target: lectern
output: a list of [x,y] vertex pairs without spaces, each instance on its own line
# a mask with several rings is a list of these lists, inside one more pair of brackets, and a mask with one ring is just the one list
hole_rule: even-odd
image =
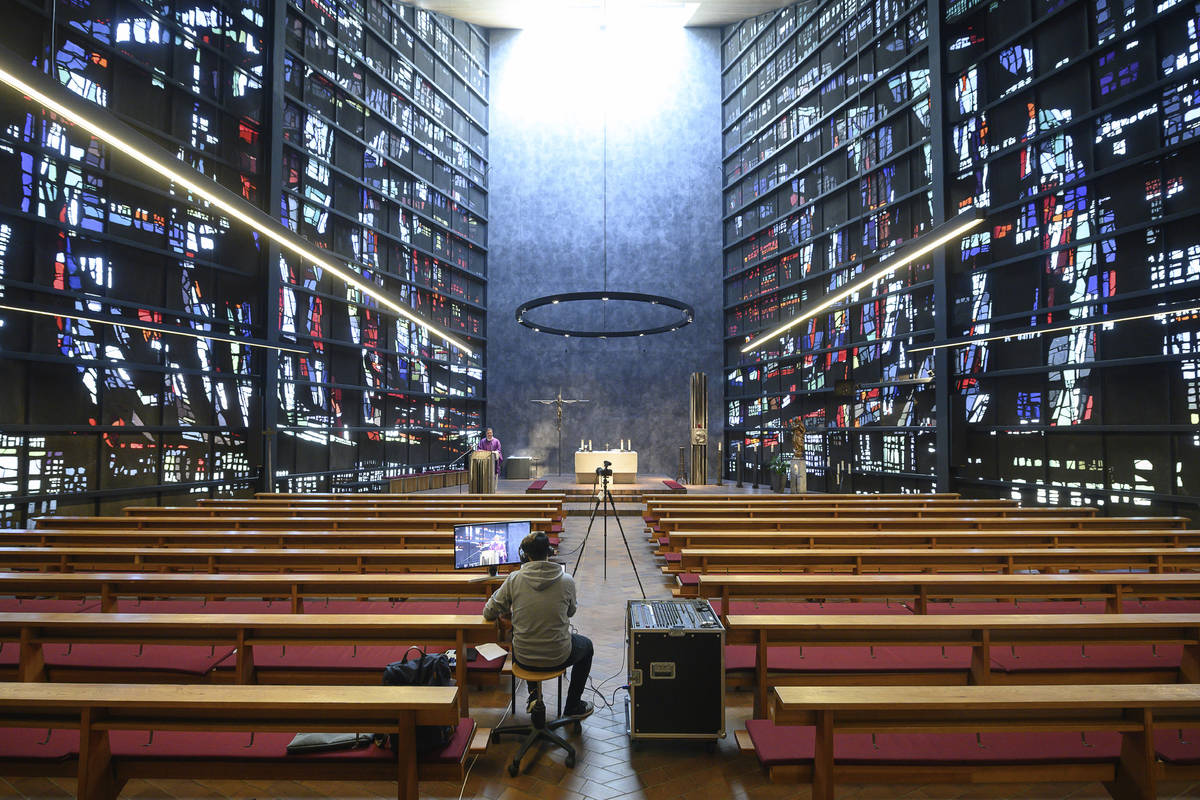
[[470,455],[468,465],[469,471],[468,476],[470,493],[495,493],[497,489],[497,481],[495,459],[495,453],[491,451],[473,451]]

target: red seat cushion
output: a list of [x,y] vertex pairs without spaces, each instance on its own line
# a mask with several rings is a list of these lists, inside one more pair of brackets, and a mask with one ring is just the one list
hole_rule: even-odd
[[682,554],[678,552],[668,552],[663,555],[667,563],[681,563],[682,559]]
[[48,730],[44,728],[0,728],[0,760],[11,759],[23,761],[37,760],[53,761],[62,760],[79,753],[79,734],[77,730]]
[[1160,727],[1155,729],[1154,740],[1155,751],[1163,761],[1179,764],[1200,764],[1200,729],[1178,729],[1170,727]]
[[[961,670],[970,666],[970,648],[960,647],[941,648],[924,646],[868,647],[845,646],[771,647],[768,653],[768,666],[771,671],[794,672],[892,672],[951,670]],[[726,670],[752,670],[757,662],[755,645],[734,645],[726,647]]]
[[560,522],[555,522],[551,524],[549,531],[551,533],[561,533],[563,530],[563,526]]
[[305,613],[396,614],[480,614],[486,602],[486,599],[465,598],[460,600],[409,600],[393,602],[388,600],[344,600],[334,599],[309,601],[304,604]]
[[1071,613],[1075,614],[1090,613],[1105,613],[1104,601],[1055,600],[1051,601],[1020,601],[1016,603],[1008,601],[974,601],[968,600],[951,602],[931,602],[928,607],[928,614],[1020,614]]
[[1127,602],[1122,605],[1123,612],[1128,613],[1200,613],[1200,600],[1141,600],[1136,602]]
[[202,613],[229,614],[291,613],[290,601],[284,599],[270,600],[237,599],[223,600],[177,600],[173,599],[155,600],[140,600],[124,598],[118,600],[118,611],[125,613],[181,613],[198,614]]
[[967,733],[897,734],[848,734],[835,736],[835,758],[845,763],[905,763],[928,764],[981,763],[1049,763],[1111,760],[1120,753],[1120,734],[1113,732],[1090,732],[1085,742],[1078,732],[988,732],[980,734]]
[[1002,646],[992,648],[992,660],[994,665],[1007,672],[1098,670],[1176,669],[1180,665],[1183,651],[1181,645],[1166,645],[1155,647],[1147,645],[1103,645],[1094,644],[1085,646],[1073,645]]
[[216,647],[183,645],[81,644],[51,643],[42,647],[46,667],[55,668],[123,670],[132,672],[143,671],[154,671],[203,676],[234,651],[233,646],[220,646]]
[[761,764],[766,767],[800,763],[813,760],[814,753],[815,729],[810,726],[777,726],[773,721],[752,719],[746,722],[747,731],[754,745],[756,754]]
[[470,745],[475,726],[474,720],[470,718],[461,718],[455,730],[454,736],[448,744],[440,750],[419,756],[419,761],[427,763],[460,763]]
[[286,748],[296,734],[283,732],[223,732],[219,730],[209,731],[153,731],[133,731],[115,730],[110,732],[110,746],[114,757],[182,759],[192,758],[242,760],[283,759],[368,759],[393,760],[397,757],[390,751],[373,745],[356,749],[298,755],[288,755]]
[[[307,754],[289,755],[285,749],[296,734],[275,732],[199,732],[161,731],[132,731],[114,730],[109,734],[113,757],[181,759],[191,758],[249,760],[278,759],[362,759],[394,761],[397,755],[391,750],[372,745],[356,749]],[[426,763],[458,763],[469,746],[475,725],[471,718],[462,718],[456,728],[454,736],[446,748],[419,756],[420,761]],[[78,752],[78,733],[72,732],[75,736],[75,752]]]
[[546,486],[547,482],[546,480],[538,480],[533,482],[527,487],[527,491],[540,491]]
[[[322,646],[312,645],[291,645],[285,646],[271,645],[254,647],[254,661],[256,666],[267,669],[320,670],[364,670],[381,674],[387,664],[404,659],[410,651],[409,645],[387,646],[364,646],[352,647],[341,645]],[[500,672],[507,657],[502,656],[490,661],[479,657],[466,663],[468,671]],[[231,654],[219,667],[230,668],[235,666],[236,656]],[[426,653],[440,653],[449,648],[443,647],[422,647]],[[417,650],[411,650],[411,657],[418,657]]]
[[64,600],[45,598],[24,598],[6,597],[0,599],[0,612],[8,613],[13,612],[40,613],[64,613],[94,611],[99,611],[100,604],[98,600],[86,598]]
[[658,537],[658,545],[665,547],[669,545],[669,537]]
[[[835,736],[834,747],[835,759],[845,763],[893,763],[942,764],[965,763],[1037,763],[1103,761],[1115,758],[1120,752],[1120,735],[1112,732],[1091,732],[1085,742],[1079,733],[1069,732],[987,732],[977,736],[971,733],[901,734],[839,734]],[[748,720],[746,726],[760,761],[764,766],[804,763],[812,760],[814,751],[814,728],[807,726],[777,726],[769,720]]]
[[681,586],[699,586],[699,575],[695,573],[680,573],[675,576]]
[[684,488],[681,484],[676,481],[672,480],[664,480],[663,483],[669,488],[673,490],[679,490]]

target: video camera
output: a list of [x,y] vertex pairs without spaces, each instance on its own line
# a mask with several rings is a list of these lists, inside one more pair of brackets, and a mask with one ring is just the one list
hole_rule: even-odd
[[613,476],[613,472],[611,468],[612,462],[605,460],[602,467],[597,467],[595,471],[597,476],[607,477],[611,478]]

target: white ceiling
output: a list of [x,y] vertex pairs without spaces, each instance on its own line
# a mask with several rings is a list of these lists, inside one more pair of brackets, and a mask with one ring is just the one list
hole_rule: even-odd
[[664,0],[443,0],[415,0],[417,6],[458,18],[488,28],[523,28],[530,24],[531,15],[537,15],[540,9],[550,9],[551,13],[574,12],[599,15],[619,9],[622,14],[634,15],[640,9],[648,13],[677,11],[681,19],[689,7],[694,7],[685,24],[690,27],[721,26],[789,5],[778,0],[697,0],[693,2],[671,2]]

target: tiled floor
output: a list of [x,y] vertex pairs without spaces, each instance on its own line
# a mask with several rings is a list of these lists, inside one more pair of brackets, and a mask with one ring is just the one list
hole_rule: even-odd
[[[725,797],[752,800],[804,800],[810,796],[806,786],[770,784],[753,756],[738,753],[732,735],[750,714],[749,695],[740,692],[727,697],[727,727],[731,734],[710,754],[703,745],[680,743],[645,743],[632,752],[625,730],[623,704],[623,615],[626,599],[638,596],[636,582],[617,527],[610,520],[607,547],[608,580],[601,579],[604,542],[599,523],[593,529],[578,576],[580,607],[575,623],[579,631],[592,638],[597,650],[592,679],[607,701],[615,698],[617,704],[607,708],[597,701],[597,712],[584,723],[582,736],[571,736],[578,750],[578,765],[567,770],[560,752],[545,750],[529,761],[525,772],[511,779],[505,768],[518,744],[514,738],[495,744],[474,762],[466,783],[421,783],[422,798],[488,798],[492,800],[576,800],[580,798],[643,800],[720,800]],[[395,784],[210,781],[131,781],[121,797],[153,799],[186,798],[395,798]],[[892,798],[979,800],[1001,798],[1096,800],[1110,797],[1100,784],[995,785],[849,785],[838,788],[838,799],[885,800]],[[654,563],[639,516],[620,519],[649,596],[669,597],[669,585]],[[15,780],[0,781],[0,797],[60,798],[73,796],[73,781]],[[495,725],[509,696],[506,686],[501,690],[474,693],[471,705],[481,725]],[[573,551],[581,543],[589,520],[585,517],[568,518],[563,545],[568,565],[576,563]],[[1161,786],[1162,798],[1200,798],[1200,785],[1174,784]],[[515,482],[501,490],[523,492],[524,482]]]

